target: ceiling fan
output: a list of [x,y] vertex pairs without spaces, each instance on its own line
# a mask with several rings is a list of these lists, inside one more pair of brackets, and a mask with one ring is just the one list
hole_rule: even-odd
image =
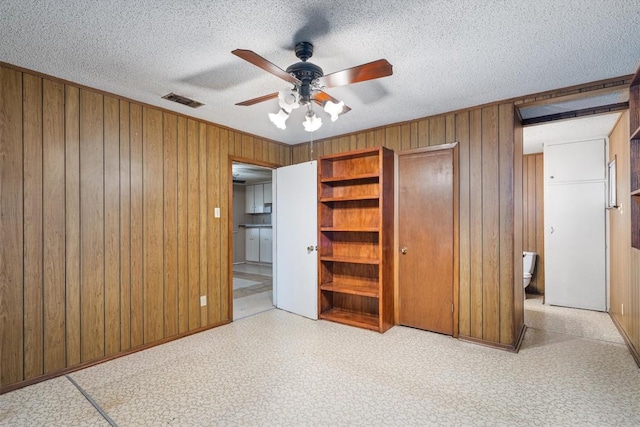
[[277,92],[241,102],[235,105],[248,106],[276,98],[279,99],[280,110],[274,114],[268,114],[270,119],[278,128],[286,129],[285,123],[292,110],[302,106],[307,108],[303,125],[306,131],[312,132],[318,129],[322,124],[321,120],[312,109],[312,103],[317,104],[330,114],[332,121],[336,121],[339,115],[351,111],[348,107],[324,91],[323,89],[371,80],[392,75],[392,66],[387,60],[382,59],[325,75],[320,67],[308,61],[313,55],[313,45],[309,42],[298,42],[295,47],[295,54],[301,61],[294,64],[283,70],[261,56],[250,50],[238,49],[232,51],[233,54],[294,85],[290,90]]

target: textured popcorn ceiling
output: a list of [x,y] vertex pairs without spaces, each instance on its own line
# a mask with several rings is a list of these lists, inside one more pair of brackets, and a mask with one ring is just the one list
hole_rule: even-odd
[[[113,0],[109,1],[65,0],[54,1],[4,0],[0,3],[0,61],[6,62],[285,143],[308,142],[310,135],[302,129],[303,111],[294,111],[285,131],[275,128],[266,115],[279,109],[275,100],[248,107],[234,106],[238,102],[287,88],[288,84],[229,53],[236,48],[251,49],[283,69],[297,61],[292,49],[296,41],[310,41],[316,46],[312,61],[329,73],[385,57],[395,67],[392,77],[326,90],[353,109],[333,124],[322,111],[324,126],[312,136],[317,139],[518,96],[633,73],[640,61],[640,6],[637,0],[535,0],[490,1],[486,0],[347,1],[281,0],[239,1]],[[159,98],[171,91],[207,104],[195,110]]]

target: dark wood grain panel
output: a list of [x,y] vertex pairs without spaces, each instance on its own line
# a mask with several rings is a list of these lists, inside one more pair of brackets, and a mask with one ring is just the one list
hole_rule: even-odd
[[513,310],[515,333],[514,341],[517,343],[518,333],[524,323],[524,293],[523,289],[520,285],[520,279],[523,275],[522,259],[519,257],[523,246],[522,230],[523,224],[522,205],[523,195],[521,190],[522,186],[522,174],[518,171],[522,171],[523,161],[523,130],[519,114],[513,114],[513,124],[514,176],[514,198],[513,209],[514,213],[513,234],[513,271],[515,283],[513,297]]
[[187,119],[183,117],[178,117],[177,128],[177,239],[178,309],[178,329],[180,334],[189,331],[189,292],[188,255],[189,251],[188,246],[188,154],[187,131]]
[[465,336],[471,336],[471,270],[470,207],[470,147],[469,138],[470,116],[468,112],[458,114],[456,122],[456,138],[458,142],[459,164],[458,170],[459,178],[459,334]]
[[500,274],[500,197],[499,152],[498,106],[482,108],[482,213],[483,241],[482,248],[483,258],[482,262],[483,276],[483,339],[492,342],[498,342],[500,337],[499,332],[500,312],[500,290],[499,286]]
[[24,250],[22,255],[24,262],[24,378],[29,379],[43,374],[43,276],[43,244],[42,240],[43,228],[43,186],[42,167],[43,163],[42,132],[42,79],[28,74],[23,74],[23,179],[24,185],[23,189],[24,221],[23,225],[24,241]]
[[149,343],[164,338],[164,309],[163,298],[164,294],[163,247],[163,156],[163,120],[162,111],[144,106],[143,112],[143,255],[144,268],[143,272],[144,294],[144,344]]
[[429,119],[429,144],[430,146],[442,144],[446,142],[446,120],[445,116],[440,116]]
[[[199,283],[199,296],[203,296],[207,297],[207,304],[209,303],[208,298],[208,270],[207,247],[207,231],[209,223],[207,216],[208,184],[207,163],[208,152],[207,141],[207,126],[203,123],[199,123],[198,154],[198,165],[199,175],[198,180],[199,184],[198,195],[199,199],[198,203],[199,213],[199,270],[200,274]],[[208,306],[200,304],[200,326],[206,326],[208,323]]]
[[141,106],[133,103],[130,106],[129,126],[130,132],[130,207],[131,225],[130,230],[131,252],[130,256],[131,260],[130,313],[130,339],[131,349],[144,344],[143,266],[143,133],[143,115]]
[[411,149],[411,125],[410,123],[406,123],[402,125],[401,125],[400,129],[401,141],[399,150],[407,150]]
[[[221,321],[232,320],[230,314],[230,309],[232,293],[230,290],[232,286],[232,269],[231,265],[233,258],[230,241],[232,241],[231,232],[232,226],[230,203],[230,186],[232,183],[230,177],[231,173],[228,160],[229,152],[229,132],[222,127],[219,131],[220,155],[220,203],[221,219],[220,226],[220,255],[221,259],[220,264],[220,317]],[[270,144],[270,159],[277,159],[278,150],[275,144]]]
[[413,149],[418,148],[419,140],[418,134],[419,128],[419,123],[416,121],[412,121],[410,124],[410,144],[411,144],[410,148]]
[[66,284],[66,356],[67,366],[73,366],[79,364],[81,360],[80,349],[80,200],[80,152],[79,143],[80,139],[79,126],[79,89],[66,85],[65,90],[65,182],[66,186],[65,195],[65,226],[66,248],[65,252],[66,264],[65,268]]
[[188,270],[189,280],[188,284],[189,324],[189,330],[195,329],[201,326],[200,311],[200,219],[199,193],[200,189],[199,176],[199,126],[198,122],[192,120],[188,120],[188,133],[187,137],[188,151],[188,165],[187,169],[188,179],[188,240],[187,244],[188,252]]
[[119,125],[120,185],[120,194],[119,198],[120,206],[120,336],[121,340],[120,347],[122,352],[131,348],[131,185],[130,128],[130,102],[119,100]]
[[470,292],[471,296],[470,307],[470,337],[483,339],[483,239],[482,178],[482,113],[479,108],[470,112],[470,163],[469,168],[470,190],[470,218],[469,222],[470,238],[470,271],[471,277],[470,281],[471,287]]
[[94,360],[104,355],[105,328],[104,309],[104,173],[103,165],[104,159],[103,133],[104,125],[103,96],[88,90],[80,89],[80,209],[81,229],[80,233],[81,245],[81,362]]
[[448,143],[456,141],[455,137],[456,133],[456,120],[457,114],[449,114],[445,116],[446,125],[445,123],[445,141]]
[[120,132],[119,127],[120,121],[119,100],[105,95],[104,100],[104,250],[105,258],[104,262],[105,322],[105,355],[117,354],[120,350],[120,248],[120,161],[119,142]]
[[498,108],[498,129],[499,201],[499,327],[499,341],[503,344],[509,344],[514,341],[516,332],[520,330],[522,324],[516,326],[513,311],[515,286],[519,283],[515,280],[514,269],[514,212],[516,192],[521,193],[521,187],[514,187],[514,178],[515,174],[522,176],[521,169],[516,169],[514,131],[514,107],[510,104],[500,104]]
[[164,190],[163,200],[164,204],[164,313],[164,337],[176,335],[179,331],[179,315],[178,278],[178,191],[177,187],[178,177],[178,147],[177,143],[178,125],[177,115],[164,113],[163,118],[164,128],[163,132]]
[[418,132],[417,148],[425,147],[429,145],[429,119],[422,119],[417,122],[418,128]]
[[[206,217],[208,220],[206,237],[207,291],[208,308],[207,313],[208,319],[206,324],[216,324],[222,320],[220,307],[221,299],[221,274],[222,264],[221,249],[221,218],[223,214],[220,197],[221,189],[221,169],[220,148],[221,144],[219,132],[219,128],[208,125],[206,131],[206,137],[207,155],[206,159],[207,185]],[[220,208],[220,218],[215,217],[215,207]],[[262,141],[265,147],[267,142]]]
[[544,164],[543,155],[539,154],[536,158],[536,217],[536,251],[538,254],[536,261],[536,268],[534,272],[535,279],[534,288],[537,293],[544,294],[545,290],[545,267],[544,244],[544,177],[543,172]]
[[44,374],[62,369],[66,366],[65,353],[65,204],[60,202],[65,200],[65,151],[64,118],[64,85],[50,80],[43,80],[43,186],[46,190],[43,194],[43,230],[44,314]]
[[3,261],[0,265],[0,319],[2,326],[0,333],[0,385],[4,386],[22,381],[24,377],[23,348],[23,300],[24,296],[23,277],[23,212],[23,180],[22,173],[23,157],[22,134],[22,73],[0,66],[0,219],[0,257]]
[[401,130],[399,126],[391,126],[384,129],[386,130],[385,135],[386,147],[391,149],[397,152],[401,150],[402,148],[401,134]]

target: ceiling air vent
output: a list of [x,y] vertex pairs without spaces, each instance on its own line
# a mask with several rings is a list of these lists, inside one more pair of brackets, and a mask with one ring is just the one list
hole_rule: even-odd
[[203,106],[204,104],[194,100],[179,95],[172,93],[170,93],[162,97],[164,99],[188,106],[192,108],[197,108]]

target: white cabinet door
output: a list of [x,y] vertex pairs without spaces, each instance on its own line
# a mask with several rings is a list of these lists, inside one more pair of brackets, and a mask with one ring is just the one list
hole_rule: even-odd
[[272,203],[272,184],[270,183],[266,183],[262,186],[264,186],[263,193],[264,202],[265,204],[270,203],[268,204]]
[[597,140],[555,144],[547,144],[544,148],[544,154],[545,180],[548,180],[549,184],[582,181],[605,180],[605,143],[603,139]]
[[246,186],[245,189],[245,213],[253,213],[255,212],[254,191],[255,190],[254,186]]
[[252,262],[260,262],[260,234],[259,236],[260,228],[246,228],[246,260]]
[[252,186],[254,189],[254,213],[263,213],[264,211],[264,188],[262,184]]
[[275,221],[274,300],[278,308],[313,319],[318,319],[317,254],[315,248],[317,244],[317,160],[276,169],[274,173]]
[[260,245],[259,243],[260,257],[260,262],[267,263],[272,263],[272,228],[260,228],[259,231]]

